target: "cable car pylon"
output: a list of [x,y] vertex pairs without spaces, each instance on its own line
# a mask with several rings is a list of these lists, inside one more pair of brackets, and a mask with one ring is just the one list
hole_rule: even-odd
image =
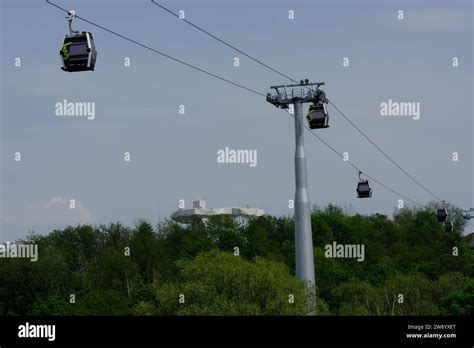
[[[311,225],[311,211],[310,200],[308,191],[306,159],[304,145],[304,126],[303,103],[312,103],[318,105],[327,102],[324,91],[318,88],[325,83],[311,83],[306,79],[299,84],[274,86],[269,87],[276,93],[268,93],[266,99],[270,103],[279,108],[288,109],[290,104],[294,104],[295,144],[295,201],[294,199],[295,233],[296,275],[298,279],[305,282],[310,288],[310,292],[307,301],[310,314],[315,314],[316,308],[315,275],[314,266],[312,232]],[[318,119],[328,117],[319,111]],[[324,121],[320,123],[327,126],[327,122]]]

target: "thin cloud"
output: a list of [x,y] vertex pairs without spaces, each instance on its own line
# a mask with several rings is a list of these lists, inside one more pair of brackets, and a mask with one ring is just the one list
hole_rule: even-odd
[[407,24],[414,26],[418,26],[428,28],[451,28],[469,23],[469,14],[460,9],[426,9],[424,10],[405,10],[404,12]]
[[67,225],[88,224],[95,222],[92,215],[88,209],[84,207],[80,201],[76,200],[75,203],[75,208],[70,208],[70,200],[60,196],[54,196],[43,202],[27,207],[21,215],[8,215],[4,216],[5,222],[9,223],[36,226],[53,225],[58,227]]

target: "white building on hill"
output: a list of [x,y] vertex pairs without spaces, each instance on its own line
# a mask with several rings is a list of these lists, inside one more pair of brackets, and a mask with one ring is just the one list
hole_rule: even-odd
[[212,216],[220,215],[224,215],[229,216],[240,219],[248,219],[265,215],[264,209],[249,207],[238,207],[216,208],[207,208],[206,200],[197,200],[193,202],[193,207],[190,209],[180,209],[175,212],[171,215],[171,218],[176,221],[182,223],[189,223],[192,216],[197,216],[206,221]]

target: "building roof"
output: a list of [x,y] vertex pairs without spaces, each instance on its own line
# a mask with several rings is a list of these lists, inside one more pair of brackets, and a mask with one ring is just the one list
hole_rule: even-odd
[[172,214],[171,217],[174,221],[185,223],[189,222],[192,216],[196,216],[205,219],[218,215],[224,215],[239,218],[250,218],[254,217],[263,216],[265,213],[263,209],[250,207],[239,207],[217,208],[206,208],[206,203],[204,199],[200,201],[193,201],[193,209],[180,209]]

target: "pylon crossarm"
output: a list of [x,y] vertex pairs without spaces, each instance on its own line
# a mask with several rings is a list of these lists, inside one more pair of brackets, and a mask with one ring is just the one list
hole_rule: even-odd
[[[289,85],[283,85],[273,86],[269,87],[276,92],[267,93],[266,98],[267,102],[268,102],[279,108],[288,108],[290,104],[294,104],[295,99],[303,103],[316,103],[320,102],[327,103],[328,101],[323,90],[319,88],[325,82],[311,83],[306,79],[299,84]],[[288,87],[289,91],[286,91]]]

